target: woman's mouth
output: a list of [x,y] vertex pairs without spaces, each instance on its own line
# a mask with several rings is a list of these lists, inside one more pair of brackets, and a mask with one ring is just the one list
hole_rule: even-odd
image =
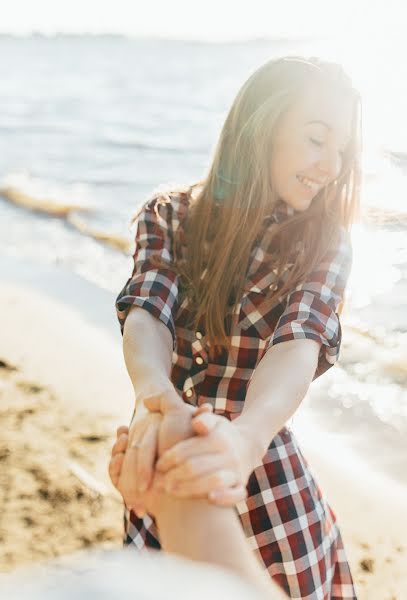
[[322,188],[321,184],[310,179],[306,177],[303,177],[299,175],[296,175],[297,179],[307,191],[311,192],[315,194]]

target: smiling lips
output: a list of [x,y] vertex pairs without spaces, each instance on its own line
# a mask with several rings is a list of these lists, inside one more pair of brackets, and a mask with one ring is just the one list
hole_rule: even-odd
[[318,181],[310,179],[310,178],[297,175],[297,178],[306,188],[314,193],[316,193],[321,189],[324,184],[326,180],[322,181]]

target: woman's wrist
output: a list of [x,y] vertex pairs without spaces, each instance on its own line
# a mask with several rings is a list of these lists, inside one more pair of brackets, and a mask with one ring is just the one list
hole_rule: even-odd
[[140,385],[138,385],[136,393],[136,407],[142,407],[146,410],[155,412],[159,411],[163,413],[176,410],[182,411],[187,408],[186,404],[179,393],[174,386],[171,380],[165,377],[156,377],[147,379]]
[[[144,405],[144,400],[149,397],[158,395],[164,393],[170,393],[174,398],[177,393],[171,380],[167,377],[161,377],[156,374],[147,376],[141,380],[139,379],[137,383],[137,388],[134,387],[136,401],[136,405]],[[181,403],[182,398],[179,398]]]
[[233,422],[240,434],[246,445],[247,449],[248,460],[252,468],[251,472],[258,466],[260,465],[267,450],[261,442],[255,430],[246,422],[240,417],[234,420]]

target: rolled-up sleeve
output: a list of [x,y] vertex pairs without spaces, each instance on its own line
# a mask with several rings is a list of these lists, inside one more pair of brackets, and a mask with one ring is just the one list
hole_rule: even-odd
[[126,282],[116,299],[115,306],[122,334],[123,335],[125,321],[132,306],[138,306],[145,309],[167,326],[171,333],[173,341],[173,351],[177,350],[177,343],[174,317],[178,302],[178,275],[170,268],[157,268],[152,262],[153,257],[159,257],[170,264],[172,260],[171,246],[172,242],[172,205],[160,203],[156,197],[145,204],[136,222],[135,247],[133,258],[134,267],[131,276]]
[[314,380],[328,370],[338,360],[342,336],[341,325],[338,310],[343,299],[352,264],[352,249],[349,233],[342,227],[337,247],[328,252],[318,266],[302,284],[289,294],[285,308],[270,339],[268,347],[272,346],[285,341],[297,339],[313,339],[321,344],[317,368],[313,378]]

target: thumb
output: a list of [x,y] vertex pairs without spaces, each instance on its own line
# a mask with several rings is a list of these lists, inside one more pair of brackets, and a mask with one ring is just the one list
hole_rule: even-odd
[[160,404],[161,406],[160,398],[157,394],[152,396],[146,397],[143,401],[144,406],[150,411],[153,412],[160,412]]
[[172,410],[177,410],[183,407],[184,402],[181,397],[175,389],[176,388],[170,388],[157,393],[151,395],[144,398],[143,402],[145,407],[152,412],[160,412],[164,414]]
[[192,416],[197,416],[203,413],[213,412],[213,407],[210,403],[206,402],[198,406],[191,406],[192,412]]
[[193,431],[198,435],[207,435],[213,431],[219,421],[219,417],[211,412],[205,412],[198,415],[192,419],[191,423]]

